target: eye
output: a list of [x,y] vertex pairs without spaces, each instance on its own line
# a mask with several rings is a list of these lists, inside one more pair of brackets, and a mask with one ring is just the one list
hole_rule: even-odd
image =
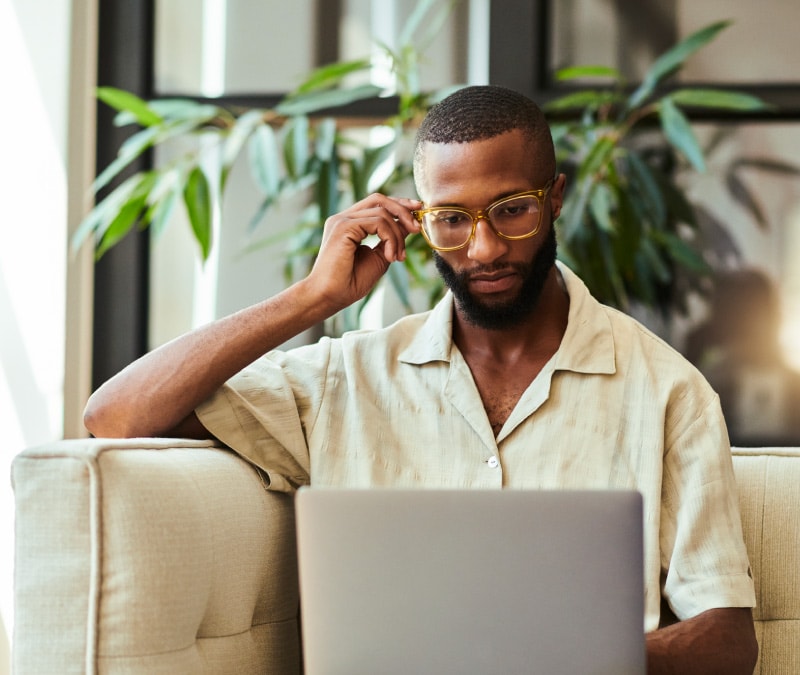
[[437,211],[431,214],[435,219],[434,225],[451,228],[461,226],[467,223],[471,224],[471,219],[467,214],[457,211]]
[[536,210],[536,201],[529,198],[520,198],[511,200],[497,205],[492,211],[492,215],[496,218],[512,218],[530,214]]

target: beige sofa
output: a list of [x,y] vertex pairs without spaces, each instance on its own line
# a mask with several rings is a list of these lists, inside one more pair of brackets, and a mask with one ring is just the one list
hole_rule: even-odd
[[[58,673],[150,674],[247,673],[296,673],[301,669],[292,498],[265,492],[258,471],[231,452],[203,443],[170,439],[141,439],[124,441],[91,440],[63,442],[24,451],[14,460],[12,474],[16,503],[15,622],[12,650],[15,675]],[[800,448],[735,450],[734,462],[739,483],[744,526],[754,572],[759,606],[755,612],[761,652],[757,673],[800,673]]]

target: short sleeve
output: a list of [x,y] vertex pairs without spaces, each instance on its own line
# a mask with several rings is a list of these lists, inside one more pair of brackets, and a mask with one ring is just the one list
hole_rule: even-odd
[[675,615],[682,620],[695,616],[708,609],[724,607],[753,607],[755,603],[754,587],[743,537],[733,468],[727,432],[717,396],[713,394],[706,405],[692,409],[691,401],[685,401],[683,420],[672,429],[667,428],[667,446],[664,461],[660,544],[664,579],[664,595]]
[[222,442],[266,473],[271,490],[290,491],[309,483],[309,453],[307,433],[316,420],[326,385],[326,378],[330,357],[330,340],[324,340],[314,345],[286,352],[274,351],[259,359],[238,373],[195,410],[202,424]]

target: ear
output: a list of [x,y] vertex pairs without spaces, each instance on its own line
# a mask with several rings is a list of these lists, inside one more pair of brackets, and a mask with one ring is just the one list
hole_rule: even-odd
[[557,176],[551,188],[549,195],[551,211],[553,219],[555,219],[559,217],[563,203],[566,180],[565,174],[561,173],[557,175]]

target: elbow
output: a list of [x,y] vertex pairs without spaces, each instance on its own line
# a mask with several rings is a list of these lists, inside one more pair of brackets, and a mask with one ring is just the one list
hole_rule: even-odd
[[131,437],[131,433],[127,433],[123,421],[114,411],[114,407],[105,402],[102,397],[96,391],[89,399],[85,407],[83,415],[83,421],[85,428],[96,438],[122,438]]

